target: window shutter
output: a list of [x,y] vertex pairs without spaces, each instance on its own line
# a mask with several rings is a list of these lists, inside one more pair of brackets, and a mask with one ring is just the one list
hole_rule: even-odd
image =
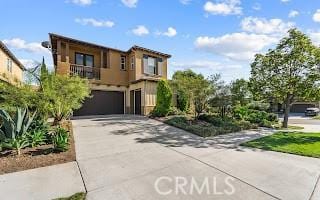
[[162,58],[158,58],[158,65],[157,63],[158,69],[158,75],[162,75],[163,62]]
[[143,58],[143,63],[144,71],[143,69],[144,73],[148,73],[148,56],[144,55]]

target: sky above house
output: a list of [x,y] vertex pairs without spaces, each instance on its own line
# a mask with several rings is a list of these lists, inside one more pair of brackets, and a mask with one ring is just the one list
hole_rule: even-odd
[[34,66],[45,57],[47,65],[53,69],[51,53],[46,49],[41,47],[41,42],[48,40],[48,32],[55,33],[82,40],[120,49],[127,50],[133,45],[137,45],[170,54],[173,56],[169,61],[169,78],[177,70],[191,69],[206,76],[217,73],[221,74],[223,79],[228,82],[238,78],[248,78],[250,74],[250,65],[256,53],[264,53],[270,48],[274,47],[290,28],[296,27],[307,34],[316,45],[320,45],[320,0],[53,0],[0,0],[0,22],[1,26],[0,33],[0,38],[17,57],[28,67]]

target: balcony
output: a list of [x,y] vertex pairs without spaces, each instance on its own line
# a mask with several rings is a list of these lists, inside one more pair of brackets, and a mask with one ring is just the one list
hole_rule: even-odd
[[100,68],[87,66],[80,65],[74,64],[70,64],[70,76],[78,76],[82,78],[93,79],[100,80]]

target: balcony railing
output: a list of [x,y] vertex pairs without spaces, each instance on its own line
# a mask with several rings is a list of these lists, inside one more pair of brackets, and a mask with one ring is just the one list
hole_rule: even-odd
[[87,66],[80,65],[74,64],[70,64],[70,75],[73,76],[78,76],[82,78],[84,78],[100,80],[100,68]]

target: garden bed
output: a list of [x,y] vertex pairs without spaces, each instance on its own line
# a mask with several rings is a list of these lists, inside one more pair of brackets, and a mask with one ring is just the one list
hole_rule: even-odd
[[228,118],[220,119],[222,118],[216,117],[201,117],[197,120],[192,118],[193,117],[181,116],[172,116],[170,117],[159,119],[163,122],[170,125],[187,131],[200,136],[203,137],[209,137],[218,135],[225,134],[242,131],[242,130],[255,129],[257,128],[257,125],[251,123],[246,121],[238,121]]
[[38,147],[32,148],[29,147],[21,150],[21,154],[19,157],[14,150],[5,150],[0,153],[0,174],[2,174],[20,171],[42,167],[65,163],[70,162],[76,160],[73,134],[71,121],[68,121],[63,124],[64,128],[69,131],[69,147],[67,151],[63,152],[55,152],[52,144],[42,145]]

